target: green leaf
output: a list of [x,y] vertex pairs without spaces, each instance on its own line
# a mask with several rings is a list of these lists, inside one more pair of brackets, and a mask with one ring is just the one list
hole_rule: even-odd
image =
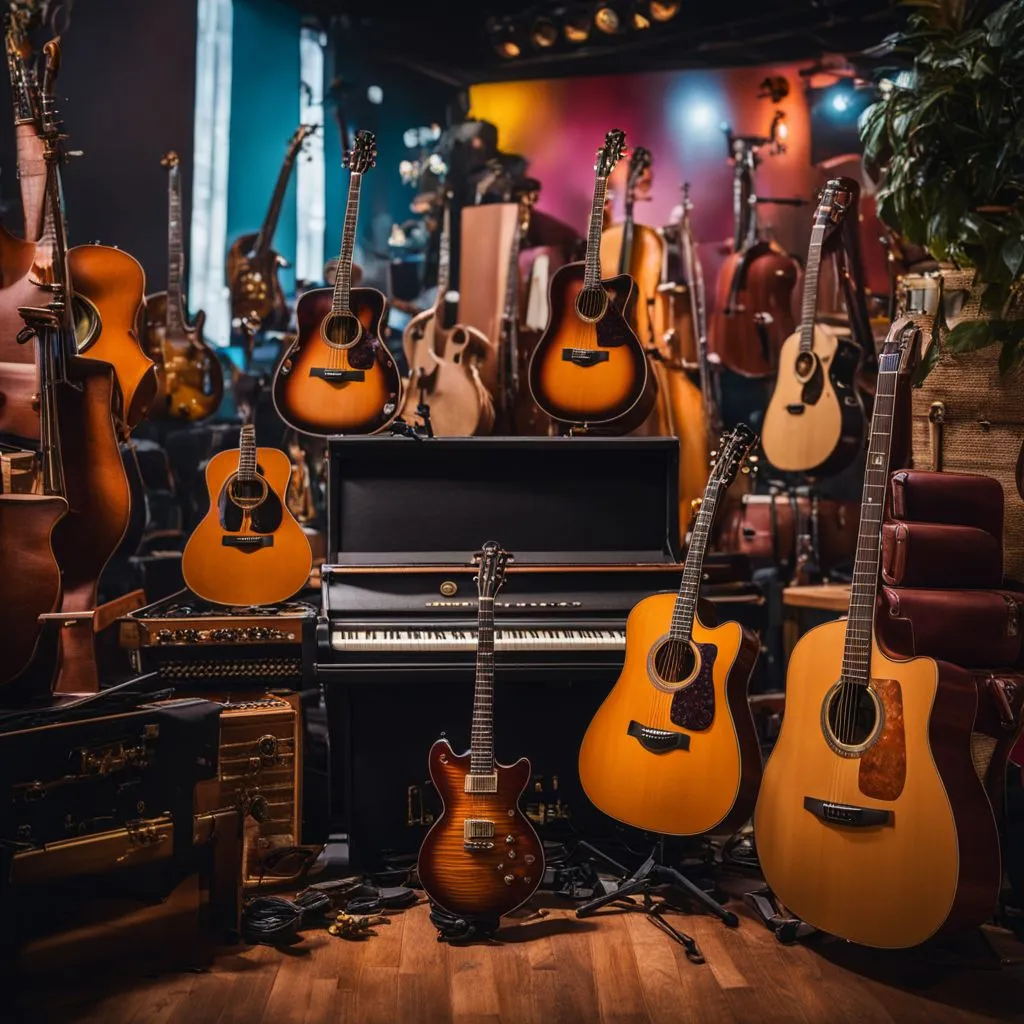
[[1024,348],[1021,347],[1019,341],[1011,339],[1003,342],[999,357],[998,364],[1000,375],[1005,376],[1017,365],[1024,359]]
[[1024,238],[1019,234],[1011,234],[1005,240],[1001,248],[1001,258],[1011,280],[1019,276],[1024,259]]
[[927,348],[923,357],[919,361],[914,371],[912,382],[912,387],[920,387],[939,360],[941,354],[940,347],[936,338]]
[[993,321],[987,320],[965,320],[958,324],[948,335],[947,342],[950,351],[960,353],[975,351],[996,343],[998,339],[993,335],[992,328]]

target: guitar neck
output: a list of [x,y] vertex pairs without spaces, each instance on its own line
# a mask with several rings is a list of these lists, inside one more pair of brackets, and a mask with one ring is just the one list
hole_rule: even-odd
[[444,207],[442,222],[442,229],[439,244],[437,287],[437,295],[435,301],[435,309],[440,310],[445,300],[445,296],[449,289],[450,281],[450,201],[446,199]]
[[625,215],[620,253],[618,270],[621,275],[629,272],[633,244],[634,224],[634,201],[630,194],[625,203]]
[[280,170],[266,215],[259,231],[253,247],[253,254],[256,258],[265,256],[269,252],[280,216],[284,198],[297,154],[297,148],[291,145]]
[[493,714],[494,656],[494,596],[479,596],[478,638],[471,740],[471,774],[491,774],[494,770]]
[[822,250],[825,232],[825,225],[817,221],[821,218],[816,218],[811,237],[805,274],[800,326],[800,351],[808,353],[812,351],[815,316],[817,309],[817,300]]
[[166,303],[166,326],[168,331],[178,333],[184,330],[185,322],[182,286],[183,258],[182,219],[179,165],[174,165],[168,171],[168,273]]
[[588,236],[585,264],[584,288],[595,288],[601,281],[600,261],[600,245],[603,228],[604,207],[607,193],[607,177],[597,174],[595,178],[595,184]]
[[250,481],[256,477],[257,462],[256,453],[255,430],[254,425],[248,424],[241,428],[239,456],[237,475],[239,480]]
[[332,311],[336,313],[350,312],[351,290],[351,277],[354,243],[358,213],[362,174],[353,170],[350,177],[350,184],[345,215],[342,240],[335,280],[332,304]]
[[674,605],[669,634],[675,640],[690,641],[702,577],[704,561],[709,544],[711,531],[723,482],[713,473],[707,483],[698,514],[694,523],[686,556],[680,589]]

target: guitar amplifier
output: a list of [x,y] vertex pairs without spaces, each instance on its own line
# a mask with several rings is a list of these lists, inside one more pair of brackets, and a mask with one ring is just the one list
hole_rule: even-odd
[[295,874],[278,870],[274,863],[274,853],[295,848],[301,842],[302,752],[302,722],[298,696],[245,699],[235,693],[209,697],[222,707],[218,775],[196,787],[196,814],[203,814],[223,809],[237,809],[243,823],[242,858],[243,886],[250,888],[291,878]]
[[135,672],[157,672],[163,682],[183,690],[226,687],[258,691],[274,688],[300,689],[311,684],[316,646],[316,609],[301,601],[251,608],[232,608],[211,604],[185,590],[131,613],[120,621],[120,645],[127,650]]

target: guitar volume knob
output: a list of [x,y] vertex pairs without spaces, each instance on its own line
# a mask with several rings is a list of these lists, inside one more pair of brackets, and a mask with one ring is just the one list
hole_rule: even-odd
[[503,880],[506,885],[511,885],[514,880],[514,875],[510,874],[506,874]]

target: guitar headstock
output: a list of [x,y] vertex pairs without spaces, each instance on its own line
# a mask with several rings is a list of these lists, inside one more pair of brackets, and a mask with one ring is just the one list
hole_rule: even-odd
[[506,567],[510,556],[497,542],[489,541],[483,545],[483,549],[473,557],[478,566],[476,578],[479,598],[493,598],[500,589],[504,581]]
[[41,106],[41,122],[42,134],[51,148],[55,148],[60,139],[60,124],[55,105],[55,91],[56,79],[60,69],[62,49],[60,37],[57,36],[45,43],[43,48],[44,64],[42,84],[40,92]]
[[750,454],[758,439],[756,434],[746,423],[739,423],[721,439],[721,449],[711,453],[712,457],[711,479],[717,481],[727,488],[733,481],[739,472],[749,473],[755,471],[758,456]]
[[636,147],[633,151],[630,158],[627,183],[627,191],[632,198],[652,166],[652,157],[650,151],[643,147]]
[[625,148],[625,131],[613,129],[606,134],[605,142],[596,154],[595,170],[598,177],[607,178],[610,174],[621,157]]
[[344,164],[351,172],[362,174],[375,166],[377,155],[376,141],[374,133],[360,128],[355,134],[352,150],[345,154]]
[[855,208],[859,195],[859,184],[851,178],[839,177],[828,180],[820,193],[814,224],[824,228],[824,240],[829,238],[840,225],[851,208]]
[[166,153],[161,159],[161,166],[169,170],[172,170],[178,168],[180,162],[177,152],[172,150]]
[[904,317],[893,322],[878,358],[878,374],[893,374],[905,372],[918,351],[922,332],[920,327],[909,317]]
[[289,141],[287,157],[288,160],[294,160],[305,145],[307,139],[319,129],[319,126],[315,124],[300,124]]

